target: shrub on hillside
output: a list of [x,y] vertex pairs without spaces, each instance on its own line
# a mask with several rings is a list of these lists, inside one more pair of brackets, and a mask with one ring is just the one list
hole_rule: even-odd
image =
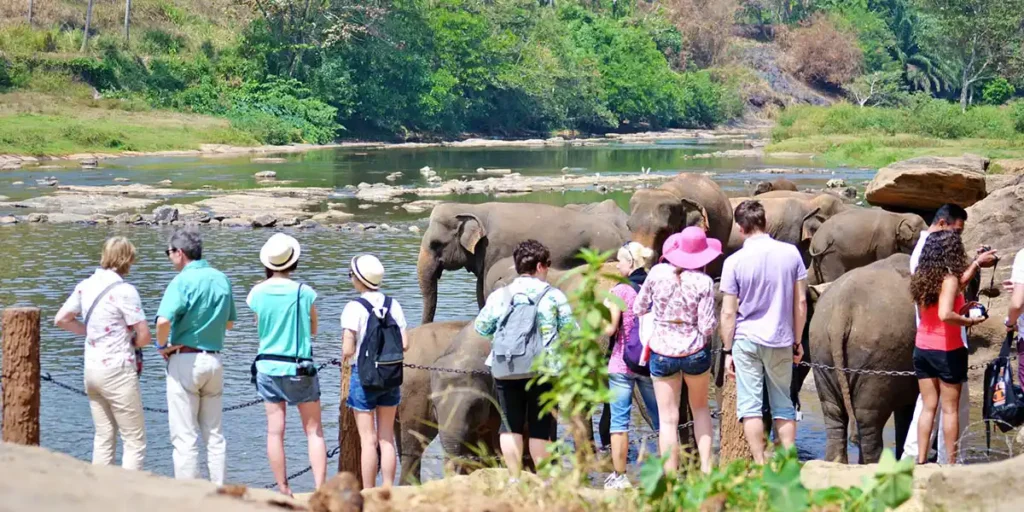
[[13,86],[13,82],[9,70],[10,64],[7,59],[0,55],[0,91],[3,91]]
[[1011,104],[1011,117],[1013,121],[1015,130],[1019,133],[1024,133],[1024,100],[1017,100]]
[[726,52],[732,38],[730,28],[735,22],[735,18],[740,8],[738,0],[669,0],[661,3],[668,11],[669,18],[675,25],[683,37],[684,52],[688,62],[692,62],[697,68],[704,68],[720,63]]
[[[229,115],[237,127],[249,132],[266,143],[281,143],[280,140],[287,139],[291,142],[297,142],[296,137],[302,141],[312,143],[327,143],[333,141],[338,130],[342,128],[336,121],[336,109],[315,98],[296,80],[270,77],[264,82],[246,82],[240,90],[232,95]],[[268,131],[253,130],[261,123],[269,123]]]
[[992,105],[1001,105],[1007,102],[1016,93],[1016,89],[1009,81],[1002,77],[998,77],[985,84],[983,91],[983,100],[985,104]]
[[841,30],[827,17],[821,14],[813,16],[808,23],[785,34],[782,42],[786,52],[786,63],[789,70],[800,79],[816,85],[833,88],[841,87],[853,81],[861,72],[863,61],[863,56],[855,34]]

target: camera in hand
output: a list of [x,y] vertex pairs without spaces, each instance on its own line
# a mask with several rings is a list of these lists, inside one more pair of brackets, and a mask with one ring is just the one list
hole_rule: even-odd
[[299,376],[317,376],[317,369],[312,361],[302,361],[297,364],[296,375]]
[[976,318],[988,318],[989,314],[986,307],[980,303],[973,303],[968,312],[968,317],[973,319]]

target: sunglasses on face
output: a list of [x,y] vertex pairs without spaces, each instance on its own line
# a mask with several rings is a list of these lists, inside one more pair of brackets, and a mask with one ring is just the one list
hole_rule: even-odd
[[176,252],[179,250],[175,248],[168,248],[170,249],[165,249],[165,255],[169,257],[169,256],[172,252]]

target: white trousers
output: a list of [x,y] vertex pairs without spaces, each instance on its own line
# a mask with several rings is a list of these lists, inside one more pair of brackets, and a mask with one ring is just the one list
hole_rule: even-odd
[[122,465],[124,469],[139,470],[143,468],[146,446],[145,423],[137,373],[134,367],[125,366],[114,368],[91,368],[87,366],[84,373],[84,381],[95,429],[92,463],[99,465],[110,465],[114,462],[117,433],[121,437],[123,446]]
[[199,465],[199,440],[201,435],[206,444],[210,480],[217,485],[223,484],[225,476],[226,443],[221,429],[222,421],[223,368],[219,354],[179,353],[171,356],[167,366],[167,394],[169,426],[172,445],[175,477],[179,479],[196,479],[200,478]]
[[[923,407],[923,400],[920,395],[917,400],[912,422],[904,445],[903,458],[916,459],[920,449],[918,437],[918,423]],[[931,434],[931,439],[929,439],[924,449],[930,450],[931,445],[937,438],[938,448],[938,464],[945,464],[955,463],[958,461],[948,461],[941,424],[942,413],[940,404],[937,409]],[[958,410],[959,414],[959,427],[958,438],[962,438],[969,421],[970,401],[968,385],[966,380],[962,385]]]

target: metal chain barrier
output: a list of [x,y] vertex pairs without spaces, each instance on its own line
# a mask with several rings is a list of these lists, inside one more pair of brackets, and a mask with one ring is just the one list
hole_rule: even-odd
[[[286,477],[286,483],[290,482],[296,478],[305,474],[312,470],[312,466],[309,466],[304,469],[291,474]],[[339,446],[327,451],[327,459],[329,460],[337,456],[340,452],[341,447]],[[274,488],[277,484],[276,482],[272,482],[263,486],[264,489],[270,489]]]
[[469,375],[490,376],[491,372],[490,371],[470,370],[447,368],[442,368],[416,364],[404,363],[403,366],[407,368],[418,370],[443,372]]

